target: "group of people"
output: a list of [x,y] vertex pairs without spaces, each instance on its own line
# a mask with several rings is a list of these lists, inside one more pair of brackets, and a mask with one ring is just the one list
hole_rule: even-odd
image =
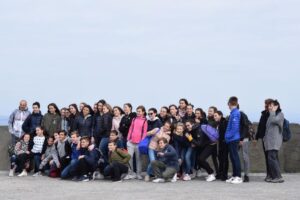
[[[249,143],[261,139],[265,155],[267,176],[264,181],[272,183],[284,183],[280,170],[278,155],[283,140],[282,131],[283,133],[284,116],[277,100],[269,99],[265,100],[265,108],[263,112],[256,133],[246,114],[239,110],[238,97],[230,97],[228,101],[230,115],[226,118],[222,112],[213,106],[209,107],[207,114],[202,108],[196,108],[185,99],[179,99],[179,106],[174,104],[161,107],[159,113],[155,107],[146,110],[144,106],[138,106],[135,113],[131,104],[127,102],[122,108],[118,106],[112,107],[103,99],[91,106],[85,103],[80,103],[79,108],[76,104],[72,104],[67,108],[58,109],[57,105],[53,103],[49,104],[47,113],[42,115],[39,102],[32,103],[32,112],[29,112],[26,101],[22,100],[18,108],[10,116],[8,124],[12,139],[10,148],[11,165],[9,175],[27,176],[30,171],[34,170],[33,176],[45,175],[78,181],[86,181],[97,179],[110,179],[117,182],[130,179],[150,181],[157,183],[169,181],[174,183],[178,180],[189,181],[202,174],[203,169],[207,172],[206,181],[211,182],[219,179],[227,183],[238,184],[249,181],[250,160],[249,155]],[[229,157],[232,165],[232,176],[228,176]],[[244,178],[241,174],[241,159],[243,164]],[[208,160],[211,156],[213,168]],[[238,156],[241,150],[242,159]]]

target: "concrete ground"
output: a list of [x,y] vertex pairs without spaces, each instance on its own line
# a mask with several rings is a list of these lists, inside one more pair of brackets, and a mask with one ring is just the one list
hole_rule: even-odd
[[120,183],[113,183],[109,181],[93,181],[85,183],[81,182],[64,181],[45,177],[8,177],[6,172],[0,173],[0,200],[13,200],[17,199],[28,200],[26,199],[35,200],[58,200],[62,199],[67,200],[87,199],[90,200],[94,199],[117,200],[131,200],[154,199],[179,200],[183,199],[188,200],[196,199],[199,200],[220,199],[224,200],[243,199],[267,200],[265,199],[279,200],[288,199],[286,200],[300,199],[300,174],[284,174],[285,183],[281,184],[272,184],[263,182],[264,176],[261,174],[253,174],[251,177],[251,182],[238,185],[227,184],[223,182],[218,181],[210,183],[205,182],[203,177],[189,182],[178,181],[177,183],[162,183],[158,184],[135,180],[127,181]]

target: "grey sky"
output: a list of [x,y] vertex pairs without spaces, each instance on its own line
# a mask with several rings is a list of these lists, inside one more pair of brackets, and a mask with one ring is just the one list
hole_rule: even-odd
[[47,103],[56,102],[60,107],[75,102],[85,101],[91,104],[102,98],[107,99],[112,104],[121,105],[126,102],[158,107],[172,103],[177,103],[180,97],[185,97],[195,105],[205,109],[214,104],[227,114],[226,102],[229,96],[234,95],[239,96],[242,109],[248,113],[253,121],[258,121],[263,105],[263,100],[268,97],[277,98],[281,103],[286,117],[292,121],[299,122],[300,110],[297,104],[300,100],[299,89],[300,16],[299,12],[300,2],[291,0],[215,1],[196,0],[192,1],[158,1],[154,0],[148,1],[64,1],[60,0],[42,1],[24,1],[2,0],[0,4],[0,67],[1,71],[0,88],[1,97],[0,116],[7,116],[17,106],[20,99],[25,98],[31,103],[37,100],[41,102],[44,113]]

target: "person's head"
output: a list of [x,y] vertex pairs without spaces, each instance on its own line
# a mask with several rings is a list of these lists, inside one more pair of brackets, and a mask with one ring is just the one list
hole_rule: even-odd
[[168,116],[169,112],[169,108],[165,106],[163,106],[162,108],[161,106],[160,113],[160,117],[163,117],[164,118]]
[[155,119],[155,118],[157,115],[157,109],[155,108],[150,108],[148,111],[148,115],[151,120]]
[[103,105],[107,103],[106,102],[104,99],[100,99],[102,100],[99,100],[97,104],[97,108],[99,113],[103,113]]
[[173,104],[169,106],[169,109],[171,116],[177,116],[178,114],[178,107],[175,105]]
[[114,130],[113,129],[110,133],[110,139],[109,137],[110,141],[116,141],[118,138],[118,132]]
[[27,109],[27,101],[25,100],[21,100],[19,104],[19,109],[23,111]]
[[61,117],[64,118],[66,117],[66,112],[67,108],[63,108],[59,111],[61,112]]
[[232,110],[238,107],[238,98],[234,96],[233,96],[229,98],[228,103],[229,109]]
[[76,144],[78,140],[78,137],[79,135],[77,131],[73,131],[71,134],[71,139],[72,143],[75,143]]
[[166,121],[163,126],[163,128],[164,132],[168,132],[171,131],[172,124],[170,123],[172,122]]
[[64,130],[63,130],[59,132],[59,139],[60,141],[64,141],[65,140],[67,136],[67,132]]
[[214,113],[214,119],[216,122],[220,122],[223,117],[223,113],[220,111],[218,111]]
[[58,141],[59,139],[59,135],[56,131],[56,133],[53,134],[55,135],[53,135],[55,140]]
[[112,106],[111,108],[110,104],[107,104],[107,103],[103,105],[103,112],[104,114],[108,113],[112,113]]
[[180,134],[183,134],[184,132],[185,127],[183,123],[177,123],[176,128],[176,132]]
[[69,107],[70,113],[73,115],[77,115],[79,112],[77,105],[73,103],[74,104],[70,104]]
[[116,106],[114,107],[113,108],[113,113],[115,117],[118,117],[124,114],[124,111],[120,108],[122,107]]
[[132,111],[132,107],[133,109],[132,104],[128,103],[126,103],[123,105],[123,109],[126,115],[130,114]]
[[98,103],[95,103],[93,107],[93,111],[94,113],[98,113]]
[[84,106],[88,104],[84,102],[82,102],[79,104],[79,109],[81,113],[82,111]]
[[188,104],[186,108],[186,113],[191,116],[192,115],[194,110],[194,106],[192,104]]
[[50,103],[48,106],[48,113],[52,114],[56,114],[60,115],[60,111],[55,103]]
[[146,110],[144,106],[141,105],[136,108],[137,116],[140,117],[145,117],[146,115]]
[[204,113],[203,109],[199,108],[198,108],[196,109],[195,110],[195,118],[198,119],[202,119],[206,117],[202,114]]
[[32,105],[33,113],[39,113],[40,111],[40,103],[38,102],[34,102]]
[[52,146],[54,143],[54,137],[52,136],[48,138],[47,142],[48,146]]
[[83,105],[82,112],[83,116],[85,117],[89,115],[89,114],[92,115],[93,113],[93,111],[91,107],[92,106],[86,105],[84,107]]
[[209,107],[208,111],[207,115],[208,113],[208,118],[213,118],[214,117],[214,113],[218,112],[217,111],[217,108],[214,106],[210,106],[212,107]]
[[183,98],[179,100],[179,107],[181,110],[185,110],[188,104],[188,103],[187,99]]
[[267,99],[266,99],[264,103],[265,103],[265,110],[268,111],[269,105],[272,103],[273,99],[269,98]]
[[276,113],[278,111],[281,110],[280,105],[281,104],[277,101],[279,100],[274,100],[270,102],[272,103],[269,104],[268,110],[271,111],[275,110]]
[[187,120],[189,121],[186,121],[185,125],[187,130],[190,131],[193,129],[194,122],[191,120]]
[[167,144],[168,144],[168,140],[165,138],[160,138],[158,141],[158,145],[160,149],[164,149]]
[[80,144],[81,148],[88,148],[91,142],[90,138],[86,136],[83,136],[80,140]]
[[39,126],[37,126],[36,129],[36,135],[39,136],[43,136],[44,135],[44,131],[43,127]]
[[115,151],[117,147],[117,145],[114,141],[110,141],[108,145],[108,148],[110,152]]
[[30,140],[30,134],[29,133],[25,133],[22,137],[23,141],[26,143],[28,143]]
[[71,114],[69,109],[67,108],[66,107],[65,113],[65,117],[68,118],[70,117],[70,113]]

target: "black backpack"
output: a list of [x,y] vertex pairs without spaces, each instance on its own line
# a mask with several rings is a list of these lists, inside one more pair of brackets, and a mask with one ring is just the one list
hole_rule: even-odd
[[245,113],[241,111],[240,114],[241,115],[240,122],[240,131],[242,136],[243,134],[244,138],[254,139],[255,132],[253,126],[252,122],[250,121],[248,117]]
[[286,142],[290,140],[292,135],[291,134],[290,126],[289,125],[289,121],[285,119],[284,118],[283,129],[282,135],[283,137],[283,142]]

